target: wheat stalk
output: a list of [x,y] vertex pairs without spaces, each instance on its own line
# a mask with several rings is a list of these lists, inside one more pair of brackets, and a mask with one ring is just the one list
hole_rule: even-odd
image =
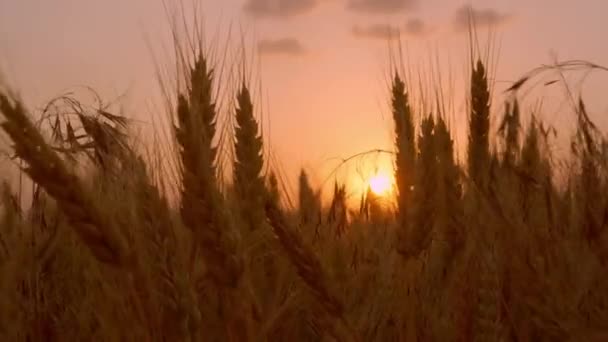
[[263,147],[262,137],[258,133],[258,125],[254,116],[253,106],[250,93],[247,87],[243,85],[237,96],[237,107],[235,113],[236,122],[235,133],[235,142],[234,149],[235,153],[234,168],[234,181],[235,191],[239,199],[239,207],[243,218],[250,231],[256,230],[264,221],[264,199],[266,190],[261,172],[264,164],[262,147]]
[[392,91],[392,107],[393,119],[395,127],[395,145],[396,149],[395,172],[395,177],[397,185],[397,195],[398,213],[400,222],[402,229],[406,229],[406,224],[409,217],[408,211],[410,212],[412,187],[414,183],[414,177],[416,157],[415,146],[415,131],[412,112],[409,102],[408,93],[406,92],[405,85],[398,74],[396,74],[393,82]]
[[0,110],[7,120],[0,125],[12,140],[17,155],[29,165],[24,170],[32,179],[39,184],[55,199],[77,233],[98,260],[116,266],[125,266],[130,263],[127,245],[113,222],[109,219],[76,176],[70,173],[59,156],[51,149],[26,115],[22,105],[18,101],[13,105],[6,95],[0,93]]
[[314,297],[330,319],[330,334],[339,341],[352,341],[356,340],[353,330],[349,327],[344,315],[344,304],[339,300],[337,295],[331,292],[329,286],[329,280],[323,268],[321,263],[314,254],[294,232],[288,226],[287,222],[278,208],[268,204],[266,207],[266,212],[271,225],[288,258],[296,269],[298,274],[311,291]]
[[490,111],[490,96],[487,77],[485,67],[479,59],[471,75],[470,94],[470,111],[469,123],[468,160],[467,166],[471,180],[483,188],[487,185],[487,174],[490,160],[489,139]]

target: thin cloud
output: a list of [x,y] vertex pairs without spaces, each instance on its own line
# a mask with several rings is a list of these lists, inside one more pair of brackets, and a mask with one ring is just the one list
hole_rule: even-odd
[[398,37],[401,31],[400,28],[392,25],[384,24],[375,24],[363,27],[356,24],[352,29],[352,33],[355,37],[360,38],[384,40],[392,39]]
[[431,30],[425,22],[417,17],[409,20],[401,27],[388,24],[376,24],[365,26],[355,25],[352,29],[352,33],[355,37],[360,38],[382,40],[388,40],[396,38],[400,35],[405,35],[415,37],[419,37],[424,36],[431,32]]
[[464,31],[468,30],[470,24],[478,28],[492,26],[498,26],[504,24],[512,18],[511,14],[501,12],[495,9],[488,8],[480,9],[476,9],[469,5],[464,5],[456,10],[454,17],[454,26],[457,31]]
[[311,11],[317,4],[317,0],[247,0],[244,6],[244,11],[256,17],[279,18],[284,18],[296,16]]
[[418,4],[418,0],[350,0],[347,4],[347,9],[357,12],[373,14],[388,14],[400,11],[407,10],[415,9]]
[[431,31],[427,24],[422,20],[418,18],[413,18],[408,20],[405,24],[403,32],[407,34],[413,36],[423,36],[427,34]]
[[305,54],[306,50],[300,41],[294,38],[282,38],[273,40],[271,39],[261,40],[258,45],[258,49],[260,54],[271,55],[281,55],[296,56]]

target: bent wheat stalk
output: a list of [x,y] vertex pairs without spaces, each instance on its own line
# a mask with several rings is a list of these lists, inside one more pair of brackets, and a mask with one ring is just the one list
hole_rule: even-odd
[[286,221],[281,212],[276,206],[271,203],[266,203],[266,213],[274,232],[286,253],[289,260],[296,268],[298,274],[311,291],[313,296],[325,312],[329,321],[326,328],[331,335],[338,341],[357,341],[354,332],[347,322],[344,316],[344,307],[338,296],[331,292],[328,283],[327,277],[321,263],[315,255],[293,231],[289,229]]
[[150,293],[149,283],[141,269],[138,258],[130,252],[126,241],[119,231],[116,225],[101,209],[98,204],[87,190],[78,177],[70,172],[60,157],[50,147],[28,117],[20,102],[10,100],[5,94],[0,94],[0,110],[7,120],[0,125],[13,141],[16,154],[29,165],[22,171],[27,173],[33,181],[37,183],[56,201],[58,206],[67,218],[69,223],[97,260],[111,266],[120,267],[132,273],[131,284],[135,294],[136,305],[135,309],[142,321],[151,321],[154,313],[146,299]]
[[68,170],[63,161],[50,147],[25,113],[21,103],[12,101],[4,94],[0,94],[0,110],[7,120],[0,125],[13,141],[16,155],[29,165],[23,169],[33,180],[39,184],[56,200],[58,205],[66,215],[73,228],[98,260],[114,266],[126,265],[128,252],[126,243],[119,234],[116,228],[102,212],[79,179]]

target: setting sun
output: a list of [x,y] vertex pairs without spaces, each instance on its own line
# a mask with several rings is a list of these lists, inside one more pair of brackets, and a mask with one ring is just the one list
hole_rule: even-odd
[[369,179],[369,185],[372,191],[377,195],[384,195],[391,191],[392,183],[391,179],[388,175],[384,174],[376,174]]

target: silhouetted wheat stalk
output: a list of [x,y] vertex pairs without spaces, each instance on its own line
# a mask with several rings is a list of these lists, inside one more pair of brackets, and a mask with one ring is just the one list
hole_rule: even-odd
[[76,176],[69,172],[61,159],[49,146],[27,116],[22,106],[18,101],[13,105],[6,95],[0,94],[0,110],[7,120],[1,124],[2,128],[12,138],[17,156],[27,162],[28,166],[24,170],[32,179],[39,184],[55,199],[70,221],[76,232],[99,260],[115,266],[125,266],[130,264],[128,248],[117,227],[100,208],[81,182]]
[[[213,281],[219,294],[220,308],[220,316],[224,322],[226,329],[224,337],[228,338],[250,340],[253,336],[250,311],[252,302],[243,282],[244,262],[237,249],[236,230],[224,204],[224,199],[219,191],[215,174],[214,162],[216,148],[211,146],[214,132],[215,110],[211,94],[211,73],[207,71],[206,61],[200,60],[205,57],[200,55],[191,76],[190,95],[188,99],[182,95],[178,96],[177,117],[179,125],[174,127],[176,137],[180,150],[182,185],[182,195],[180,209],[182,219],[187,227],[191,229],[196,239],[198,248],[204,259],[208,277]],[[196,264],[192,259],[192,265]]]
[[282,214],[277,208],[270,204],[266,206],[266,213],[272,227],[288,258],[296,269],[298,274],[311,291],[314,297],[327,314],[330,321],[330,334],[340,341],[352,341],[356,340],[353,330],[349,327],[344,315],[344,307],[342,303],[334,293],[329,289],[329,280],[319,260],[309,248],[304,243],[293,230],[291,230]]
[[235,127],[235,141],[234,145],[235,157],[233,171],[233,177],[236,195],[239,196],[239,207],[241,215],[250,231],[256,230],[264,221],[264,199],[266,192],[266,188],[263,181],[262,170],[264,163],[262,153],[263,143],[261,135],[258,134],[258,124],[255,119],[254,114],[254,110],[251,95],[247,86],[243,84],[237,95],[237,107],[235,111],[236,126]]

